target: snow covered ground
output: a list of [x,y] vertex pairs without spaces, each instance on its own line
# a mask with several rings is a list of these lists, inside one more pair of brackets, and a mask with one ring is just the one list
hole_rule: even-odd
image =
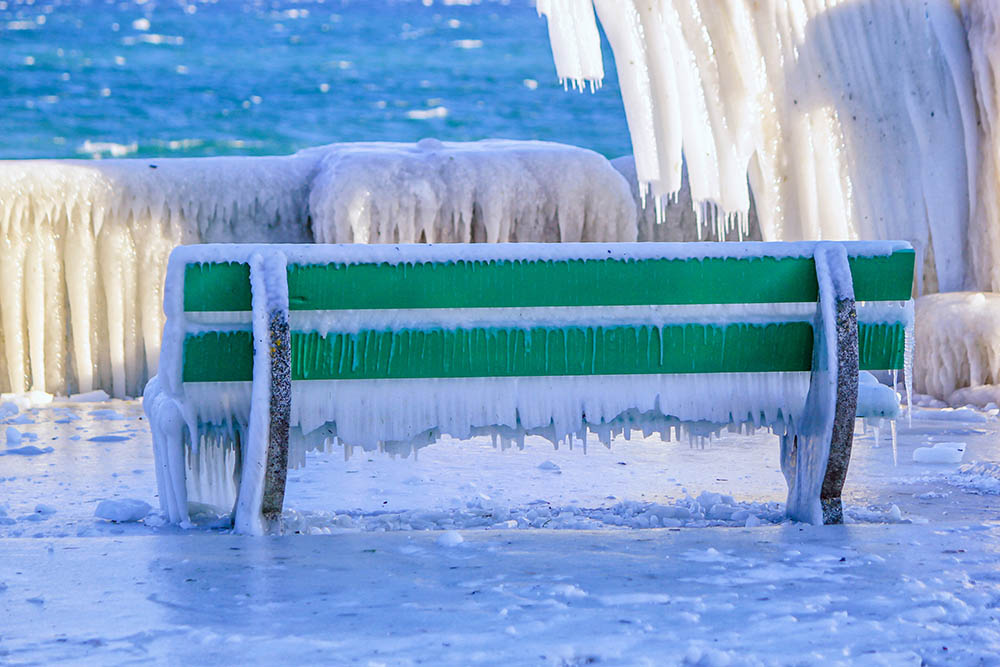
[[[849,525],[818,528],[782,521],[785,485],[777,465],[777,440],[771,436],[727,436],[704,448],[645,440],[556,450],[540,440],[519,451],[496,452],[486,440],[438,442],[407,461],[360,454],[345,462],[339,452],[310,455],[307,467],[290,474],[283,537],[249,538],[231,535],[216,514],[205,510],[190,531],[165,524],[156,509],[139,522],[114,523],[94,516],[100,502],[133,499],[157,507],[149,432],[138,402],[60,403],[16,412],[0,411],[0,664],[240,663],[484,664],[1000,664],[1000,422],[995,411],[916,407],[911,427],[901,419],[895,459],[887,427],[877,446],[871,433],[857,437],[845,498]],[[965,443],[962,464],[915,463],[914,450],[952,442]],[[103,504],[102,515],[115,510],[144,514],[142,505]]]

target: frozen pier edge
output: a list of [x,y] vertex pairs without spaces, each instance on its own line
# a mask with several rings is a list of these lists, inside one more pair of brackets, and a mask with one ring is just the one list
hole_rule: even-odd
[[445,433],[458,438],[489,432],[503,447],[536,433],[557,444],[596,435],[604,443],[632,431],[701,438],[723,429],[768,429],[782,436],[782,467],[789,485],[787,511],[792,518],[815,523],[840,521],[840,492],[849,459],[854,416],[893,417],[898,403],[877,395],[858,408],[858,370],[904,369],[912,320],[911,293],[914,253],[905,242],[719,244],[685,243],[434,245],[212,245],[179,247],[171,255],[164,300],[167,317],[158,374],[147,386],[143,403],[152,425],[160,503],[173,522],[186,521],[188,499],[234,508],[236,528],[258,534],[280,515],[286,466],[303,464],[307,449],[338,446],[405,454]]

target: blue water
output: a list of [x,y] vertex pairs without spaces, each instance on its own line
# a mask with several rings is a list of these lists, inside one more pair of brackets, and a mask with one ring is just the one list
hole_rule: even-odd
[[443,140],[466,141],[492,137],[557,141],[583,146],[615,158],[631,150],[610,50],[605,43],[607,82],[595,95],[564,91],[556,79],[545,24],[529,0],[486,0],[469,6],[445,4],[442,0],[318,0],[313,2],[225,0],[215,2],[163,1],[0,0],[0,157],[189,156],[228,154],[283,154],[309,146],[341,141],[414,141],[430,136]]

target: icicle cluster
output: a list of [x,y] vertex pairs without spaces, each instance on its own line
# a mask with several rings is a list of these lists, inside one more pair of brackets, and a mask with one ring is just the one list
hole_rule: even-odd
[[[905,239],[927,254],[927,284],[942,291],[961,289],[966,283],[967,228],[976,167],[977,119],[969,55],[962,23],[950,0],[909,1],[795,0],[552,0],[538,5],[547,18],[559,78],[576,82],[598,77],[592,63],[600,61],[600,42],[594,38],[594,7],[614,52],[639,181],[657,203],[681,190],[682,149],[689,173],[691,194],[701,220],[720,237],[733,227],[747,234],[748,176],[760,216],[760,233],[765,240],[838,239]],[[999,13],[993,0],[977,0],[966,13],[972,18]],[[995,39],[987,29],[982,39]]]
[[87,161],[0,161],[0,280],[4,295],[0,303],[0,392],[84,392],[101,387],[117,396],[137,396],[157,365],[163,321],[162,291],[167,255],[174,245],[209,242],[384,242],[636,240],[636,213],[628,185],[603,157],[584,149],[538,142],[484,142],[452,145],[426,139],[418,144],[343,144],[311,149],[286,157]]
[[21,393],[29,389],[52,392],[107,390],[119,396],[138,396],[146,379],[156,371],[162,325],[162,287],[168,252],[177,244],[217,241],[309,241],[305,221],[308,217],[308,184],[315,160],[304,157],[99,161],[9,161],[0,163],[0,283],[4,287],[0,305],[0,390]]

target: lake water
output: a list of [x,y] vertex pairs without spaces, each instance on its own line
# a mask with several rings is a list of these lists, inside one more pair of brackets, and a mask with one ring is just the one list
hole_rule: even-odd
[[605,45],[607,80],[597,94],[565,92],[555,76],[545,23],[529,0],[344,0],[311,2],[231,0],[209,2],[134,0],[126,2],[0,0],[0,158],[55,157],[195,156],[229,154],[280,154],[330,142],[374,140],[413,141],[428,137],[461,142],[493,137],[558,141],[590,148],[611,158],[631,152],[630,144],[610,49]]

